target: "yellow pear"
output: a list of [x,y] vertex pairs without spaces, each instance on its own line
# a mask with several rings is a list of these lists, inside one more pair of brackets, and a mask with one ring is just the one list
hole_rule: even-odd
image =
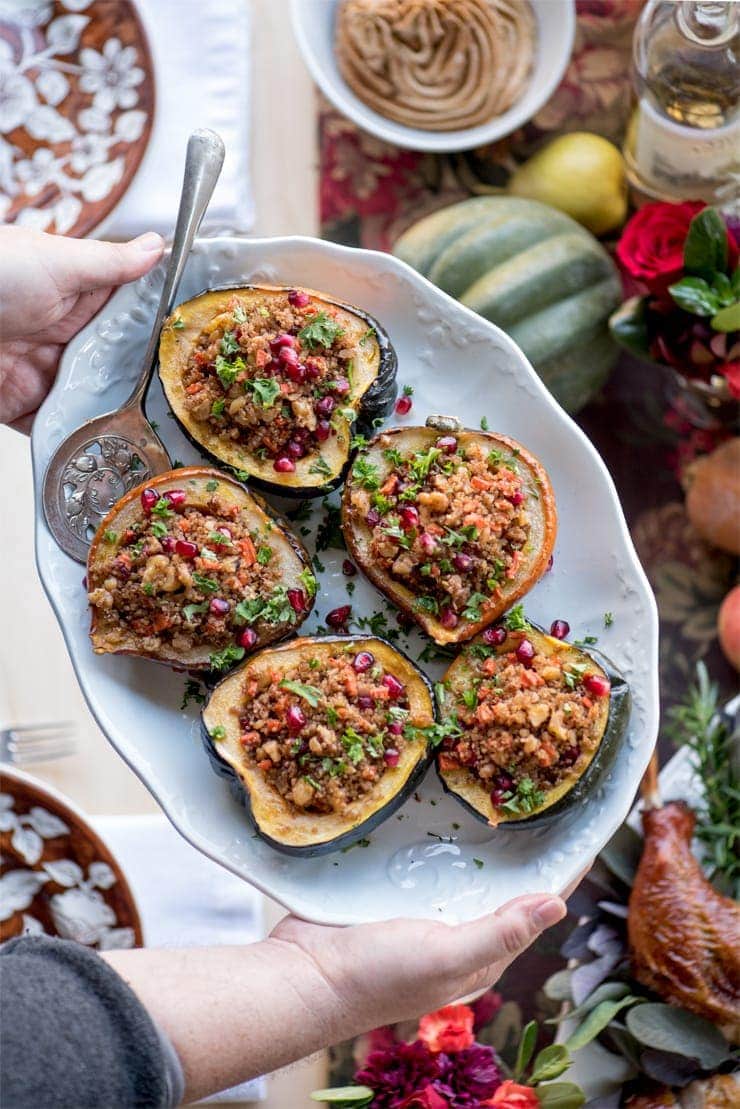
[[507,189],[513,195],[540,201],[566,213],[597,235],[613,230],[624,222],[627,210],[627,188],[622,155],[614,145],[603,137],[585,132],[573,132],[553,139],[513,173]]

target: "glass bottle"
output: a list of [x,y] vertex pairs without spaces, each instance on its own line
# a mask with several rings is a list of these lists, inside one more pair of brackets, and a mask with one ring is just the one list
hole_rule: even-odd
[[700,199],[731,207],[737,203],[740,183],[740,4],[734,0],[648,0],[635,29],[633,48],[634,79],[639,100],[627,132],[624,151],[627,173],[637,203],[651,198],[676,201]]

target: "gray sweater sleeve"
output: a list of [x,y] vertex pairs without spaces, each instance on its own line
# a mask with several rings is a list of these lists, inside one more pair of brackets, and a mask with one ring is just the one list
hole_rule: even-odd
[[47,937],[24,937],[6,942],[0,949],[0,1061],[0,1098],[4,1109],[102,1109],[127,1109],[131,1107],[163,1108],[180,1104],[184,1085],[181,1065],[172,1045],[122,978],[96,952],[75,943]]

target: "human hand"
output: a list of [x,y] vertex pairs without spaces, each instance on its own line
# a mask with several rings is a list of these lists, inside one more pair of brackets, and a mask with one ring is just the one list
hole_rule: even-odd
[[72,239],[10,226],[0,227],[0,421],[26,433],[30,431],[35,413],[51,387],[64,345],[98,312],[115,287],[140,277],[155,265],[163,251],[163,239],[155,233],[147,233],[127,243],[112,243],[89,239]]
[[304,980],[310,983],[317,1002],[323,993],[314,981],[317,974],[342,1011],[344,1028],[362,1030],[414,1018],[493,984],[516,958],[546,929],[566,915],[564,901],[547,893],[519,896],[491,914],[468,923],[452,926],[435,921],[404,919],[347,928],[335,928],[310,924],[290,915],[278,924],[267,943],[278,941],[303,954],[308,965]]

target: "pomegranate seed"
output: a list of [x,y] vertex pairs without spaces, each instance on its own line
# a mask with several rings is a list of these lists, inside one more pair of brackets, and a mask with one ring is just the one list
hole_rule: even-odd
[[342,571],[345,576],[352,577],[356,575],[357,569],[353,562],[348,559],[344,559],[342,566]]
[[302,730],[306,723],[306,718],[300,706],[296,705],[289,705],[286,711],[286,721],[288,728],[292,733],[296,733]]
[[453,436],[441,436],[436,442],[436,447],[445,453],[450,454],[455,453],[457,449],[457,439]]
[[294,588],[287,590],[287,597],[289,602],[296,613],[299,614],[305,611],[306,605],[306,596],[303,590]]
[[551,554],[548,560],[547,566],[546,568],[546,572],[548,572],[552,570],[554,563],[554,556]]
[[291,305],[298,308],[306,307],[310,302],[310,296],[305,292],[293,289],[288,292],[288,300]]
[[419,538],[420,545],[425,552],[429,554],[433,553],[438,548],[438,541],[434,536],[427,532],[422,532]]
[[412,407],[412,401],[411,397],[403,395],[396,401],[395,412],[399,415],[405,415],[409,413]]
[[340,628],[346,625],[351,613],[351,605],[343,605],[329,612],[326,617],[326,623],[329,627],[336,628]]
[[338,396],[345,396],[350,390],[350,383],[348,379],[342,376],[334,378],[331,385],[332,391]]
[[405,687],[396,677],[391,674],[385,674],[382,679],[382,684],[387,688],[392,699],[398,699],[404,692]]
[[473,565],[473,560],[470,555],[463,552],[457,552],[452,558],[453,565],[457,570],[463,573],[469,572]]
[[550,631],[550,635],[560,640],[562,640],[566,638],[570,631],[570,627],[567,621],[561,619],[557,619],[551,624]]
[[493,806],[497,808],[504,804],[506,800],[506,791],[496,788],[490,793],[490,799]]
[[222,615],[226,615],[230,609],[230,604],[226,599],[215,597],[210,600],[210,610],[213,614],[221,616]]
[[400,509],[399,515],[402,527],[406,530],[417,527],[419,523],[419,513],[417,509],[409,504]]
[[287,377],[295,383],[301,383],[305,380],[306,374],[305,366],[298,362],[285,365],[284,369]]
[[148,487],[142,491],[140,498],[142,506],[146,514],[150,513],[152,509],[159,499],[159,495],[155,489]]
[[375,706],[375,701],[371,696],[364,694],[357,697],[357,704],[359,708],[366,710],[372,710]]
[[299,361],[299,357],[297,351],[291,347],[281,346],[278,352],[278,361],[283,365],[296,365]]
[[295,459],[299,459],[303,457],[305,453],[305,449],[302,443],[295,441],[297,440],[292,440],[288,443],[287,450],[289,455]]
[[448,629],[454,629],[458,623],[458,616],[451,608],[447,607],[440,612],[440,622],[442,626]]
[[376,509],[371,508],[366,515],[365,520],[368,526],[372,528],[379,524],[381,519],[380,514]]
[[497,646],[503,644],[507,636],[506,630],[502,627],[498,626],[486,628],[483,634],[483,639],[487,644]]
[[320,376],[321,372],[320,366],[312,360],[307,360],[305,364],[306,371],[308,378],[315,380]]
[[600,697],[608,696],[610,692],[610,683],[608,679],[597,674],[587,674],[583,679],[583,684],[587,691],[595,696]]
[[388,748],[384,754],[384,761],[387,766],[394,767],[398,765],[400,758],[400,754],[396,749]]
[[324,442],[329,438],[331,431],[331,426],[329,422],[325,420],[318,420],[314,433],[316,439],[320,442]]
[[390,734],[397,735],[401,735],[403,732],[403,723],[399,721],[392,721],[388,726],[388,730]]
[[176,543],[174,538],[170,536],[164,536],[160,541],[163,550],[167,553],[171,553],[175,552],[176,547]]
[[559,759],[560,764],[567,767],[573,765],[577,759],[579,754],[579,750],[577,746],[569,746],[560,752]]
[[164,491],[163,497],[171,504],[173,508],[180,508],[186,503],[186,494],[185,490],[175,489],[173,490]]
[[524,638],[520,642],[516,650],[516,656],[519,662],[528,667],[535,654],[535,650],[532,644],[528,639]]
[[331,415],[335,407],[336,403],[333,397],[327,395],[323,397],[316,403],[315,408],[316,412],[322,416],[326,417]]
[[237,638],[238,645],[246,649],[253,647],[257,640],[257,635],[253,628],[247,627],[240,632]]
[[353,664],[354,670],[358,673],[363,673],[370,669],[374,663],[375,659],[373,654],[369,651],[361,651],[354,657]]
[[524,493],[520,489],[510,495],[509,499],[513,506],[517,506],[523,503],[525,499]]
[[294,348],[296,345],[296,338],[290,334],[284,333],[277,336],[275,339],[271,340],[269,345],[274,352],[278,352],[283,347],[287,347]]
[[283,473],[290,473],[295,471],[295,463],[289,456],[280,456],[273,462],[273,469],[278,472]]
[[177,539],[175,543],[175,550],[177,554],[186,559],[194,559],[198,554],[198,547],[196,544],[186,540]]
[[503,791],[507,792],[513,789],[513,780],[511,776],[504,772],[499,772],[496,777],[496,787]]

